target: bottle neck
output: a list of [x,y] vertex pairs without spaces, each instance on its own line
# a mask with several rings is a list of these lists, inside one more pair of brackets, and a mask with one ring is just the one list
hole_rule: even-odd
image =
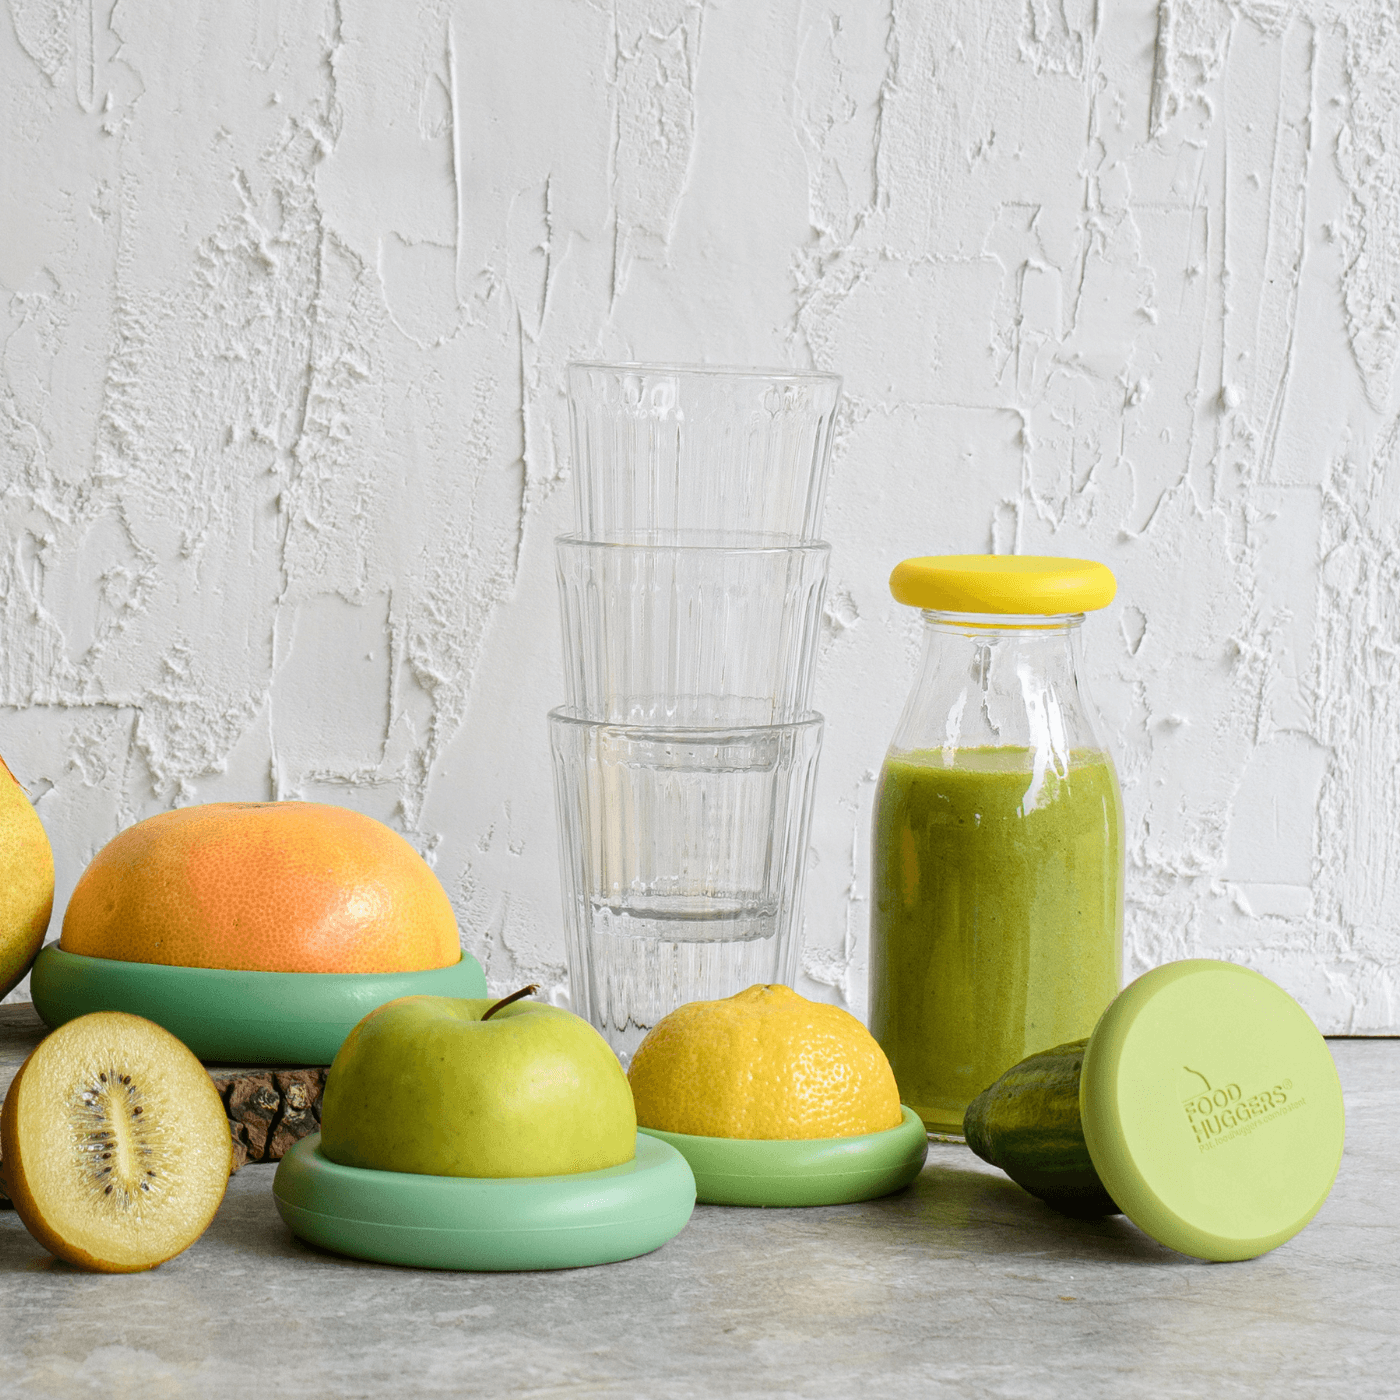
[[951,765],[960,749],[1016,749],[1029,751],[1036,768],[1046,763],[1065,772],[1073,752],[1103,750],[1092,707],[1081,683],[1080,640],[1083,615],[1013,616],[925,611],[920,671],[890,748],[897,753],[932,751]]

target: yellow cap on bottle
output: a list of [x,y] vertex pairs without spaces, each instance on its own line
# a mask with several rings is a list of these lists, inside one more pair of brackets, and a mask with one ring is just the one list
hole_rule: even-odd
[[1009,555],[953,555],[910,558],[897,565],[890,576],[890,589],[897,602],[922,609],[963,613],[1054,615],[1079,613],[1104,608],[1115,596],[1117,582],[1108,567],[1095,561],[1056,557]]

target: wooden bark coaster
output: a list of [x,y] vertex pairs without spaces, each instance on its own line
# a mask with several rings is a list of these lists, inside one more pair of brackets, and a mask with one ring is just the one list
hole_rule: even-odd
[[211,1070],[214,1084],[224,1102],[233,1137],[235,1162],[234,1171],[250,1162],[277,1162],[296,1141],[319,1129],[321,1104],[327,1070],[323,1068],[299,1068],[295,1069],[271,1069]]

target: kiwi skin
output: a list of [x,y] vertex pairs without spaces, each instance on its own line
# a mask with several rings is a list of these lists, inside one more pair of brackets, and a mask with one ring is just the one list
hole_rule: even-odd
[[[31,1187],[19,1145],[19,1119],[23,1082],[26,1072],[49,1043],[48,1037],[30,1053],[13,1080],[0,1111],[0,1152],[5,1188],[19,1217],[36,1241],[55,1256],[83,1270],[108,1273],[131,1273],[150,1269],[184,1251],[207,1227],[222,1200],[222,1193],[213,1199],[202,1219],[196,1219],[188,1237],[160,1257],[127,1262],[118,1259],[98,1256],[65,1238],[51,1227]],[[102,1017],[112,1021],[132,1022],[171,1040],[172,1047],[198,1064],[186,1047],[168,1032],[141,1018],[122,1013],[100,1012],[67,1023],[70,1027]],[[226,1136],[227,1166],[224,1172],[225,1182],[234,1165],[232,1136]],[[219,1119],[224,1122],[223,1108],[211,1081],[207,1081],[212,1099],[218,1107]],[[114,1058],[118,1057],[118,1035],[114,1034]]]

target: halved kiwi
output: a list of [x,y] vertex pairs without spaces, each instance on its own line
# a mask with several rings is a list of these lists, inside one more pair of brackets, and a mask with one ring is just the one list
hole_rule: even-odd
[[177,1038],[146,1019],[120,1012],[101,1012],[79,1017],[50,1034],[32,1052],[13,1081],[0,1114],[0,1150],[8,1192],[25,1226],[46,1249],[77,1266],[107,1272],[132,1272],[150,1268],[182,1252],[204,1232],[223,1197],[232,1164],[232,1142],[224,1107],[205,1068]]

